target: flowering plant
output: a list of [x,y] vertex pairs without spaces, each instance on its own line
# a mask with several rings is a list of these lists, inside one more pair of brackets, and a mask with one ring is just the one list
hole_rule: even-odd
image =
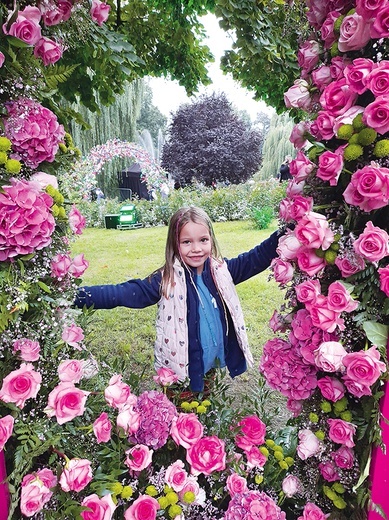
[[[278,251],[280,258],[273,266],[274,275],[280,286],[286,289],[287,300],[282,309],[274,313],[270,324],[277,337],[266,342],[260,366],[269,385],[286,396],[297,438],[296,462],[288,479],[296,479],[289,495],[291,505],[303,511],[303,518],[348,518],[361,517],[378,518],[373,511],[382,512],[387,504],[385,496],[374,496],[375,484],[385,476],[369,472],[371,457],[376,455],[381,440],[380,399],[384,394],[384,383],[387,379],[387,349],[389,325],[388,272],[389,250],[388,206],[389,158],[388,120],[389,64],[387,50],[389,4],[384,1],[347,0],[324,2],[309,0],[307,14],[311,29],[309,39],[301,44],[298,55],[301,77],[285,94],[286,107],[306,112],[305,119],[295,125],[290,138],[298,152],[289,167],[293,177],[287,188],[287,195],[280,205],[280,220],[291,227],[280,240]],[[316,514],[306,512],[315,506]]]

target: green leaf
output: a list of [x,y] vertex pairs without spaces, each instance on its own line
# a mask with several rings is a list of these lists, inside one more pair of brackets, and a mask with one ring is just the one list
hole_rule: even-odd
[[389,326],[372,321],[365,321],[362,325],[368,339],[372,344],[381,347],[386,347],[388,339],[389,330]]

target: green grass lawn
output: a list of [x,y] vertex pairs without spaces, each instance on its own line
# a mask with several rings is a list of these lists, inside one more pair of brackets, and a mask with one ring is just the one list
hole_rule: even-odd
[[[72,246],[72,255],[83,252],[90,265],[83,278],[83,285],[92,285],[122,282],[131,278],[143,278],[162,265],[164,258],[164,250],[167,232],[167,226],[129,230],[101,229],[87,228]],[[145,368],[152,373],[156,306],[140,310],[123,308],[96,311],[91,318],[90,331],[87,336],[87,341],[94,351],[103,355],[108,362],[112,356],[118,356],[122,358],[129,369],[138,373]],[[273,335],[267,323],[274,309],[279,307],[283,299],[283,294],[273,279],[269,280],[270,270],[266,271],[236,286],[245,316],[249,339],[255,362],[256,371],[264,342]],[[224,257],[230,258],[250,249],[265,239],[277,226],[276,221],[266,230],[255,230],[249,221],[214,223],[215,233]]]

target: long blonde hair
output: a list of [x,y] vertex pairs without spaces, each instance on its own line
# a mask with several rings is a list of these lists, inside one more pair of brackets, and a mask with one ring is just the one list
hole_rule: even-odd
[[174,283],[174,273],[173,266],[176,258],[185,266],[181,258],[179,250],[179,239],[181,231],[188,222],[193,222],[198,224],[202,224],[207,227],[211,238],[211,253],[213,258],[220,261],[223,259],[215,236],[211,219],[203,209],[193,206],[179,208],[177,212],[172,215],[169,224],[165,252],[165,263],[162,269],[162,275],[161,292],[166,298],[168,293],[168,288]]

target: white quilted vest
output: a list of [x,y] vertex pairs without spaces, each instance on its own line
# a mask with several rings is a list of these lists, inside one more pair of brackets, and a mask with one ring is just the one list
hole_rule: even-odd
[[[170,288],[168,298],[162,296],[158,304],[158,310],[156,322],[155,365],[156,370],[161,367],[168,367],[176,373],[181,382],[188,380],[188,339],[187,306],[186,296],[187,292],[185,274],[184,269],[176,259],[174,266],[174,288]],[[217,288],[231,315],[239,346],[242,350],[248,366],[252,366],[253,360],[248,341],[241,305],[231,276],[225,262],[220,263],[212,258],[211,263],[211,271]]]

